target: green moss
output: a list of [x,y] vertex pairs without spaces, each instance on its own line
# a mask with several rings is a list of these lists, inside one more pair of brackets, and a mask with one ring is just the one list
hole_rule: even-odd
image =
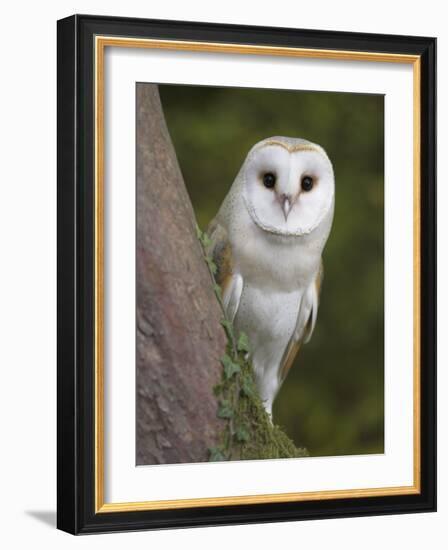
[[210,461],[256,459],[292,458],[308,456],[307,450],[303,448],[297,448],[292,441],[279,426],[273,424],[263,406],[255,385],[250,357],[250,345],[247,335],[241,332],[236,336],[232,323],[227,319],[223,305],[220,287],[216,284],[213,277],[217,270],[212,260],[205,252],[211,243],[208,235],[197,228],[197,235],[203,249],[205,260],[210,272],[216,297],[220,305],[223,317],[221,322],[227,336],[226,352],[221,359],[223,368],[221,381],[214,389],[218,404],[217,415],[226,421],[218,446],[210,449]]

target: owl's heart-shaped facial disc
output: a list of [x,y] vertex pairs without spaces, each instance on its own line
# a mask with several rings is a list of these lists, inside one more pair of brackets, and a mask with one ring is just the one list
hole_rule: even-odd
[[332,211],[334,200],[334,177],[332,165],[324,150],[319,146],[304,140],[289,138],[270,138],[254,146],[247,156],[243,170],[243,196],[248,211],[254,222],[263,230],[282,235],[298,236],[311,233]]

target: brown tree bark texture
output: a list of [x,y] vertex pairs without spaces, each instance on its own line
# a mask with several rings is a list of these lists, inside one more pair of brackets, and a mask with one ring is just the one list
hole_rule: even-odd
[[220,356],[224,353],[226,342],[225,334],[220,324],[221,312],[213,291],[210,277],[195,230],[195,215],[181,173],[165,121],[156,85],[138,83],[136,91],[137,123],[137,234],[136,269],[137,273],[136,320],[136,461],[137,465],[150,464],[199,462],[208,460],[208,448],[216,446],[224,422],[217,418],[217,402],[212,388],[219,382],[221,374]]

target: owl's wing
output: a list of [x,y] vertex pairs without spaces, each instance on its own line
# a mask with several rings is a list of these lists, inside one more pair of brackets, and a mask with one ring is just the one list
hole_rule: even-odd
[[236,270],[234,265],[231,245],[229,240],[227,231],[223,225],[215,218],[210,224],[206,232],[211,240],[211,244],[206,251],[208,255],[212,258],[217,268],[215,279],[217,283],[221,288],[224,305],[228,319],[233,322],[239,306],[243,285],[243,278]]
[[312,335],[316,321],[319,303],[320,290],[323,278],[323,263],[321,262],[319,270],[315,278],[305,292],[301,301],[295,330],[286,348],[280,365],[279,376],[280,383],[282,383],[286,377],[302,344],[308,343]]

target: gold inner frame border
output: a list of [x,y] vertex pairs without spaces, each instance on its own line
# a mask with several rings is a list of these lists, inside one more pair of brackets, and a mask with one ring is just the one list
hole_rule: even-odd
[[[169,40],[132,38],[113,36],[96,36],[94,43],[94,92],[95,110],[94,131],[95,155],[94,190],[95,264],[94,287],[95,296],[94,341],[95,455],[94,463],[95,493],[95,513],[121,512],[270,503],[293,502],[416,494],[420,493],[421,468],[420,379],[420,325],[421,221],[420,217],[421,183],[420,169],[421,165],[421,58],[417,55],[302,48]],[[414,306],[413,335],[413,463],[413,485],[391,487],[251,495],[131,502],[108,503],[104,501],[104,290],[104,67],[105,47],[141,48],[165,50],[295,57],[319,59],[398,63],[412,64],[413,68],[413,289]]]

